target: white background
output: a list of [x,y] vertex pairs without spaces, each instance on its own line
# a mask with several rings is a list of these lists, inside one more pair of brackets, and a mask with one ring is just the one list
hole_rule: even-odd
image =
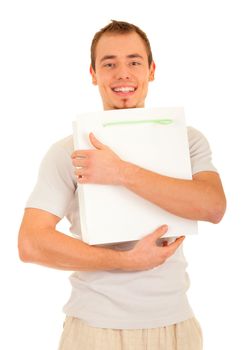
[[[71,133],[71,122],[77,114],[87,111],[95,111],[102,108],[97,89],[91,83],[89,72],[89,47],[94,33],[113,19],[129,21],[141,27],[150,39],[157,68],[155,81],[151,85],[146,107],[167,106],[184,106],[188,123],[204,132],[212,146],[214,163],[219,170],[227,194],[228,206],[226,215],[219,225],[200,223],[200,235],[185,240],[185,254],[189,263],[188,270],[192,283],[188,294],[193,308],[203,328],[206,350],[227,349],[245,349],[249,347],[248,332],[248,244],[247,205],[248,191],[248,152],[249,148],[247,120],[249,116],[248,98],[249,82],[249,55],[247,50],[249,26],[246,1],[200,1],[155,1],[146,2],[130,1],[118,2],[109,0],[96,2],[54,0],[28,1],[1,1],[0,9],[1,61],[0,65],[1,165],[1,246],[0,261],[1,271],[0,304],[1,349],[21,349],[52,350],[57,348],[64,317],[62,309],[70,294],[69,273],[20,262],[17,251],[17,236],[25,202],[35,183],[41,158],[52,143]],[[65,223],[62,228],[68,233],[68,228]]]

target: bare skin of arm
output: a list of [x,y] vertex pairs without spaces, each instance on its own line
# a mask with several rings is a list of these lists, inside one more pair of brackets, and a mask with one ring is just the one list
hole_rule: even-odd
[[122,179],[123,186],[160,207],[165,210],[178,216],[193,220],[197,220],[208,221],[212,223],[219,223],[224,214],[226,206],[226,200],[220,178],[218,173],[205,171],[195,174],[192,180],[188,180],[178,179],[161,175],[142,168],[130,163],[125,164]]
[[156,242],[161,236],[165,234],[167,227],[161,227],[156,230],[142,239],[129,251],[118,251],[103,247],[91,246],[80,240],[71,237],[56,230],[56,226],[60,218],[48,212],[38,209],[28,208],[25,211],[19,234],[19,238],[18,242],[20,259],[25,262],[29,262],[63,270],[84,271],[109,270],[120,269],[124,271],[135,271],[151,269],[161,264],[173,254],[183,241],[185,237],[180,237],[173,243],[159,247]]

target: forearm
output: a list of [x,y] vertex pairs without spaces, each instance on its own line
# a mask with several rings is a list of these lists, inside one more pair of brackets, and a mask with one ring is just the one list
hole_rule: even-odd
[[20,256],[23,261],[28,262],[35,263],[58,269],[78,271],[111,270],[125,268],[125,256],[124,252],[117,251],[110,249],[101,247],[91,246],[78,239],[73,238],[53,229],[40,229],[39,232],[27,234],[25,239],[19,239],[23,243],[19,247]]
[[140,167],[131,163],[125,162],[122,172],[122,185],[147,200],[167,211],[178,216],[193,220],[201,220],[213,222],[218,222],[220,219],[215,216],[222,216],[222,214],[215,214],[219,211],[222,211],[220,202],[221,200],[222,194],[209,184],[204,181],[178,179],[158,174]]

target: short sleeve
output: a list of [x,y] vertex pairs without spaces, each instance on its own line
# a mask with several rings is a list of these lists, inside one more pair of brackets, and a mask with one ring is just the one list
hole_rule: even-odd
[[51,147],[46,154],[43,159],[40,166],[37,182],[26,204],[25,208],[35,208],[47,211],[61,218],[65,217],[73,199],[76,188],[76,181],[74,180],[73,167],[71,162],[70,151],[65,149],[65,145],[58,142],[51,146]]
[[202,171],[212,171],[217,172],[217,170],[213,164],[212,161],[212,153],[208,142],[204,135],[199,131],[198,130],[191,127],[188,127],[188,136],[190,156],[192,172],[192,175]]

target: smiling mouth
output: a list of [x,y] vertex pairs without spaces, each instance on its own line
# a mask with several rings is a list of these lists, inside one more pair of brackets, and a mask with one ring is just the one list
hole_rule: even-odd
[[116,94],[122,96],[128,96],[133,94],[137,89],[136,87],[115,87],[111,89],[113,90],[112,91]]

